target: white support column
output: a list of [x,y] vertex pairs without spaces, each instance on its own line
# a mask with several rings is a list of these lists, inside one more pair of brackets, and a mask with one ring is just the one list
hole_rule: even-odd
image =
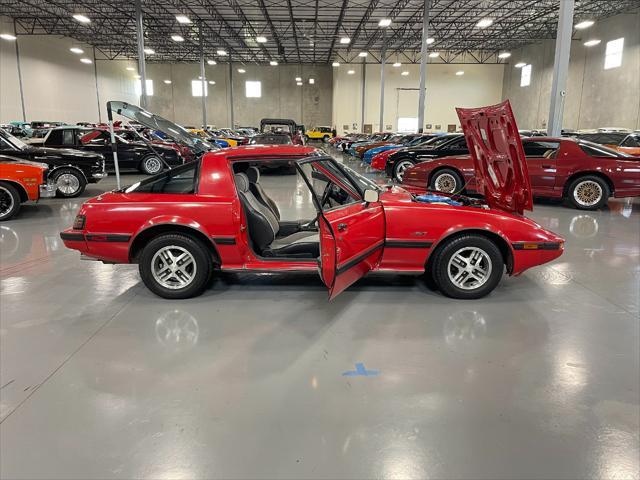
[[144,32],[141,0],[136,0],[135,4],[136,10],[136,32],[138,56],[138,71],[140,78],[141,86],[140,107],[146,110],[147,106],[146,72],[145,54],[144,51]]
[[426,82],[427,45],[428,34],[429,16],[430,4],[431,0],[424,0],[423,23],[422,29],[421,50],[420,75],[419,90],[418,117],[418,132],[422,133],[424,129],[425,110]]

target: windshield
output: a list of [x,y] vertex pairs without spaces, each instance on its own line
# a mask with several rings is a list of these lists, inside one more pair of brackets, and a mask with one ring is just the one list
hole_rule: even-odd
[[24,150],[28,148],[28,145],[23,142],[17,138],[7,132],[3,130],[2,129],[3,134],[2,136],[10,145],[19,150]]
[[453,140],[454,138],[458,138],[458,136],[443,136],[441,137],[436,137],[431,141],[427,142],[427,145],[435,147],[438,147],[444,145],[449,142]]
[[363,191],[368,189],[381,190],[379,186],[372,181],[361,174],[343,164],[338,164],[338,166],[350,176],[353,181],[357,184],[359,188]]

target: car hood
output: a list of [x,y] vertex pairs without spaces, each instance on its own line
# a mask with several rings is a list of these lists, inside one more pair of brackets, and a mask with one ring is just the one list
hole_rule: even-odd
[[67,158],[71,157],[81,159],[86,159],[91,160],[104,158],[101,154],[74,149],[66,148],[54,148],[31,146],[28,151],[37,157],[44,156],[51,158]]
[[142,109],[140,107],[121,101],[108,101],[108,107],[112,111],[129,119],[144,125],[145,127],[160,131],[177,142],[185,145],[191,149],[195,154],[203,154],[206,152],[220,149],[217,145],[211,144],[203,140],[196,135],[191,133],[183,127],[159,116]]
[[509,100],[496,105],[478,108],[456,108],[473,161],[478,192],[483,193],[489,207],[522,215],[525,210],[533,210],[532,192],[522,143]]
[[0,155],[0,163],[6,163],[14,165],[25,165],[38,167],[47,169],[48,167],[47,163],[37,162],[33,161],[10,156]]

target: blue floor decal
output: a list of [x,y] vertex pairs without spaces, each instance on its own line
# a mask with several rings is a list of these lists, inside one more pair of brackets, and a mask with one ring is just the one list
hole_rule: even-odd
[[380,370],[367,370],[363,363],[355,363],[355,371],[347,371],[342,374],[344,376],[376,376],[380,374]]

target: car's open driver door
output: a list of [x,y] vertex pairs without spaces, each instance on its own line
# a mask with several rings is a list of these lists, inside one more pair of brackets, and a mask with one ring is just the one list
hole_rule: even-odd
[[316,206],[319,210],[318,223],[320,238],[320,250],[319,269],[322,280],[329,289],[329,299],[332,299],[375,267],[381,259],[384,246],[385,227],[384,212],[381,202],[365,202],[363,189],[354,183],[330,158],[309,159],[299,162],[300,171],[311,190]]

